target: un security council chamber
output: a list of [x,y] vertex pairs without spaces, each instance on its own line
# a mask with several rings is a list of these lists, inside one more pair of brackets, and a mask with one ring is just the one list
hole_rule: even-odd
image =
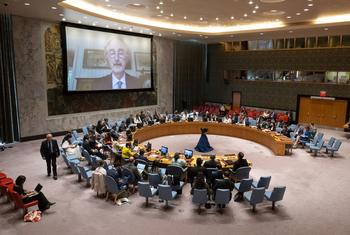
[[48,234],[53,235],[102,234],[183,235],[238,234],[261,235],[350,235],[350,107],[350,0],[92,0],[0,0],[0,235]]

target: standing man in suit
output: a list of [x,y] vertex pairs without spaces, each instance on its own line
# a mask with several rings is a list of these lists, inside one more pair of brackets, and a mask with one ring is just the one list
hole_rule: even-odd
[[131,55],[128,46],[121,40],[116,38],[112,38],[105,46],[105,57],[111,70],[111,73],[101,78],[97,78],[93,85],[96,90],[125,89],[138,89],[143,88],[143,79],[139,79],[128,74],[125,71],[127,65],[130,61]]
[[53,140],[52,134],[47,134],[46,139],[46,140],[41,143],[41,145],[40,152],[43,159],[46,160],[47,166],[47,172],[48,176],[51,176],[51,164],[52,166],[53,176],[54,180],[57,180],[57,171],[56,158],[60,156],[60,153],[58,145],[56,140],[54,138]]

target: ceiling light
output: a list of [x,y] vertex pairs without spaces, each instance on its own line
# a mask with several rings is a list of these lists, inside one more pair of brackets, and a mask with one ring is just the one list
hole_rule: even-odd
[[313,5],[313,3],[308,4],[309,7],[312,7]]
[[255,14],[256,12],[256,10],[253,10],[252,13]]
[[66,19],[64,18],[62,18],[62,21],[66,21]]
[[247,2],[251,5],[253,4],[253,1],[251,1]]
[[94,26],[96,26],[96,23],[94,22],[91,24]]
[[25,6],[30,6],[30,3],[24,3]]
[[121,27],[119,25],[118,30],[121,30]]
[[328,28],[324,28],[325,31],[328,31]]
[[165,12],[162,10],[159,12],[162,14]]
[[132,5],[138,7],[142,5],[139,3],[133,3]]
[[259,6],[257,5],[256,4],[255,9],[259,9]]
[[163,35],[160,33],[157,35],[160,37]]
[[298,12],[298,13],[295,14],[299,16],[302,14]]
[[172,13],[169,15],[172,17],[175,15]]
[[161,1],[158,3],[161,5],[163,5],[163,2]]
[[63,17],[65,15],[61,13],[58,15]]
[[245,12],[244,17],[247,17],[249,15],[246,13]]
[[316,19],[314,23],[317,24],[322,24],[335,23],[346,22],[350,22],[350,14],[345,14],[341,15],[337,15],[325,17],[320,17]]
[[79,20],[78,19],[78,23],[81,24],[83,22]]
[[105,2],[109,2],[109,0],[105,0]]
[[129,31],[133,31],[132,27],[131,29],[130,27]]
[[52,6],[51,9],[56,10],[57,8],[58,7]]
[[258,23],[252,23],[241,25],[212,25],[204,26],[192,25],[180,23],[173,22],[163,21],[135,16],[117,12],[115,13],[110,9],[103,7],[96,6],[96,5],[87,1],[81,0],[66,0],[60,2],[59,5],[67,9],[73,9],[83,14],[90,14],[102,18],[106,20],[111,20],[125,23],[126,24],[131,24],[142,25],[148,27],[155,27],[168,30],[188,32],[194,33],[211,34],[227,34],[237,32],[244,32],[251,31],[272,29],[281,28],[286,26],[283,22],[279,22],[265,21]]
[[264,35],[264,33],[260,33],[260,35]]
[[220,19],[217,17],[214,19],[217,21]]
[[185,21],[187,18],[187,16],[184,16]]
[[291,16],[287,16],[286,18],[291,19],[292,17]]
[[309,9],[305,8],[304,10],[305,12],[309,11]]
[[231,16],[231,20],[235,19],[235,17],[233,16]]
[[160,9],[160,7],[158,6],[156,6],[156,9]]
[[109,28],[109,25],[104,26],[107,28]]
[[204,18],[200,17],[200,21],[204,20],[202,19]]
[[153,33],[151,32],[148,34],[153,35]]

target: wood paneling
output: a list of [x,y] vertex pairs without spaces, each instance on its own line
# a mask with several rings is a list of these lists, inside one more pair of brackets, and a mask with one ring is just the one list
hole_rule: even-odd
[[318,99],[312,99],[309,97],[300,97],[299,110],[299,114],[298,119],[300,123],[313,123],[326,126],[342,128],[346,122],[346,118],[348,102],[347,100],[338,99],[334,100]]

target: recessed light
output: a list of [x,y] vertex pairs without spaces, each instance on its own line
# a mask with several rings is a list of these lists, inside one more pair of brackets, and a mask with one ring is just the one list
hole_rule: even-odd
[[217,17],[214,19],[217,21],[220,19]]
[[30,3],[24,3],[25,6],[30,6]]
[[256,12],[256,10],[253,10],[252,13],[255,14]]
[[109,28],[109,25],[104,26],[107,28]]
[[184,16],[184,19],[187,19],[187,16]]
[[94,26],[96,26],[96,23],[94,22],[91,24]]
[[160,9],[160,7],[158,6],[156,6],[156,9]]
[[52,6],[51,9],[56,10],[57,8],[58,7]]
[[287,16],[286,18],[291,19],[292,17],[291,16]]
[[233,16],[231,16],[231,20],[232,20],[236,17]]
[[246,13],[245,12],[244,17],[247,17],[249,15]]
[[66,19],[64,18],[62,18],[62,21],[66,21]]
[[172,13],[169,15],[172,17],[175,15]]
[[200,17],[200,21],[204,20],[203,19],[203,17]]
[[78,23],[81,24],[83,22],[79,20],[78,19]]
[[302,14],[298,12],[298,13],[295,14],[299,16]]
[[313,3],[308,4],[309,7],[312,7],[313,5]]
[[251,5],[253,4],[253,1],[251,1],[247,2]]
[[119,25],[118,30],[121,30],[121,27]]
[[257,5],[256,4],[255,9],[259,9],[259,6]]
[[109,2],[109,0],[105,0],[105,2]]
[[163,5],[163,2],[161,1],[158,3],[161,5]]
[[328,31],[328,28],[324,28],[325,31]]
[[260,35],[264,35],[264,33],[260,33]]
[[162,14],[165,12],[162,10],[159,12]]
[[65,15],[61,13],[58,15],[63,17]]
[[139,3],[133,3],[132,5],[138,7],[142,5]]
[[305,8],[304,10],[305,12],[309,11],[309,9]]

